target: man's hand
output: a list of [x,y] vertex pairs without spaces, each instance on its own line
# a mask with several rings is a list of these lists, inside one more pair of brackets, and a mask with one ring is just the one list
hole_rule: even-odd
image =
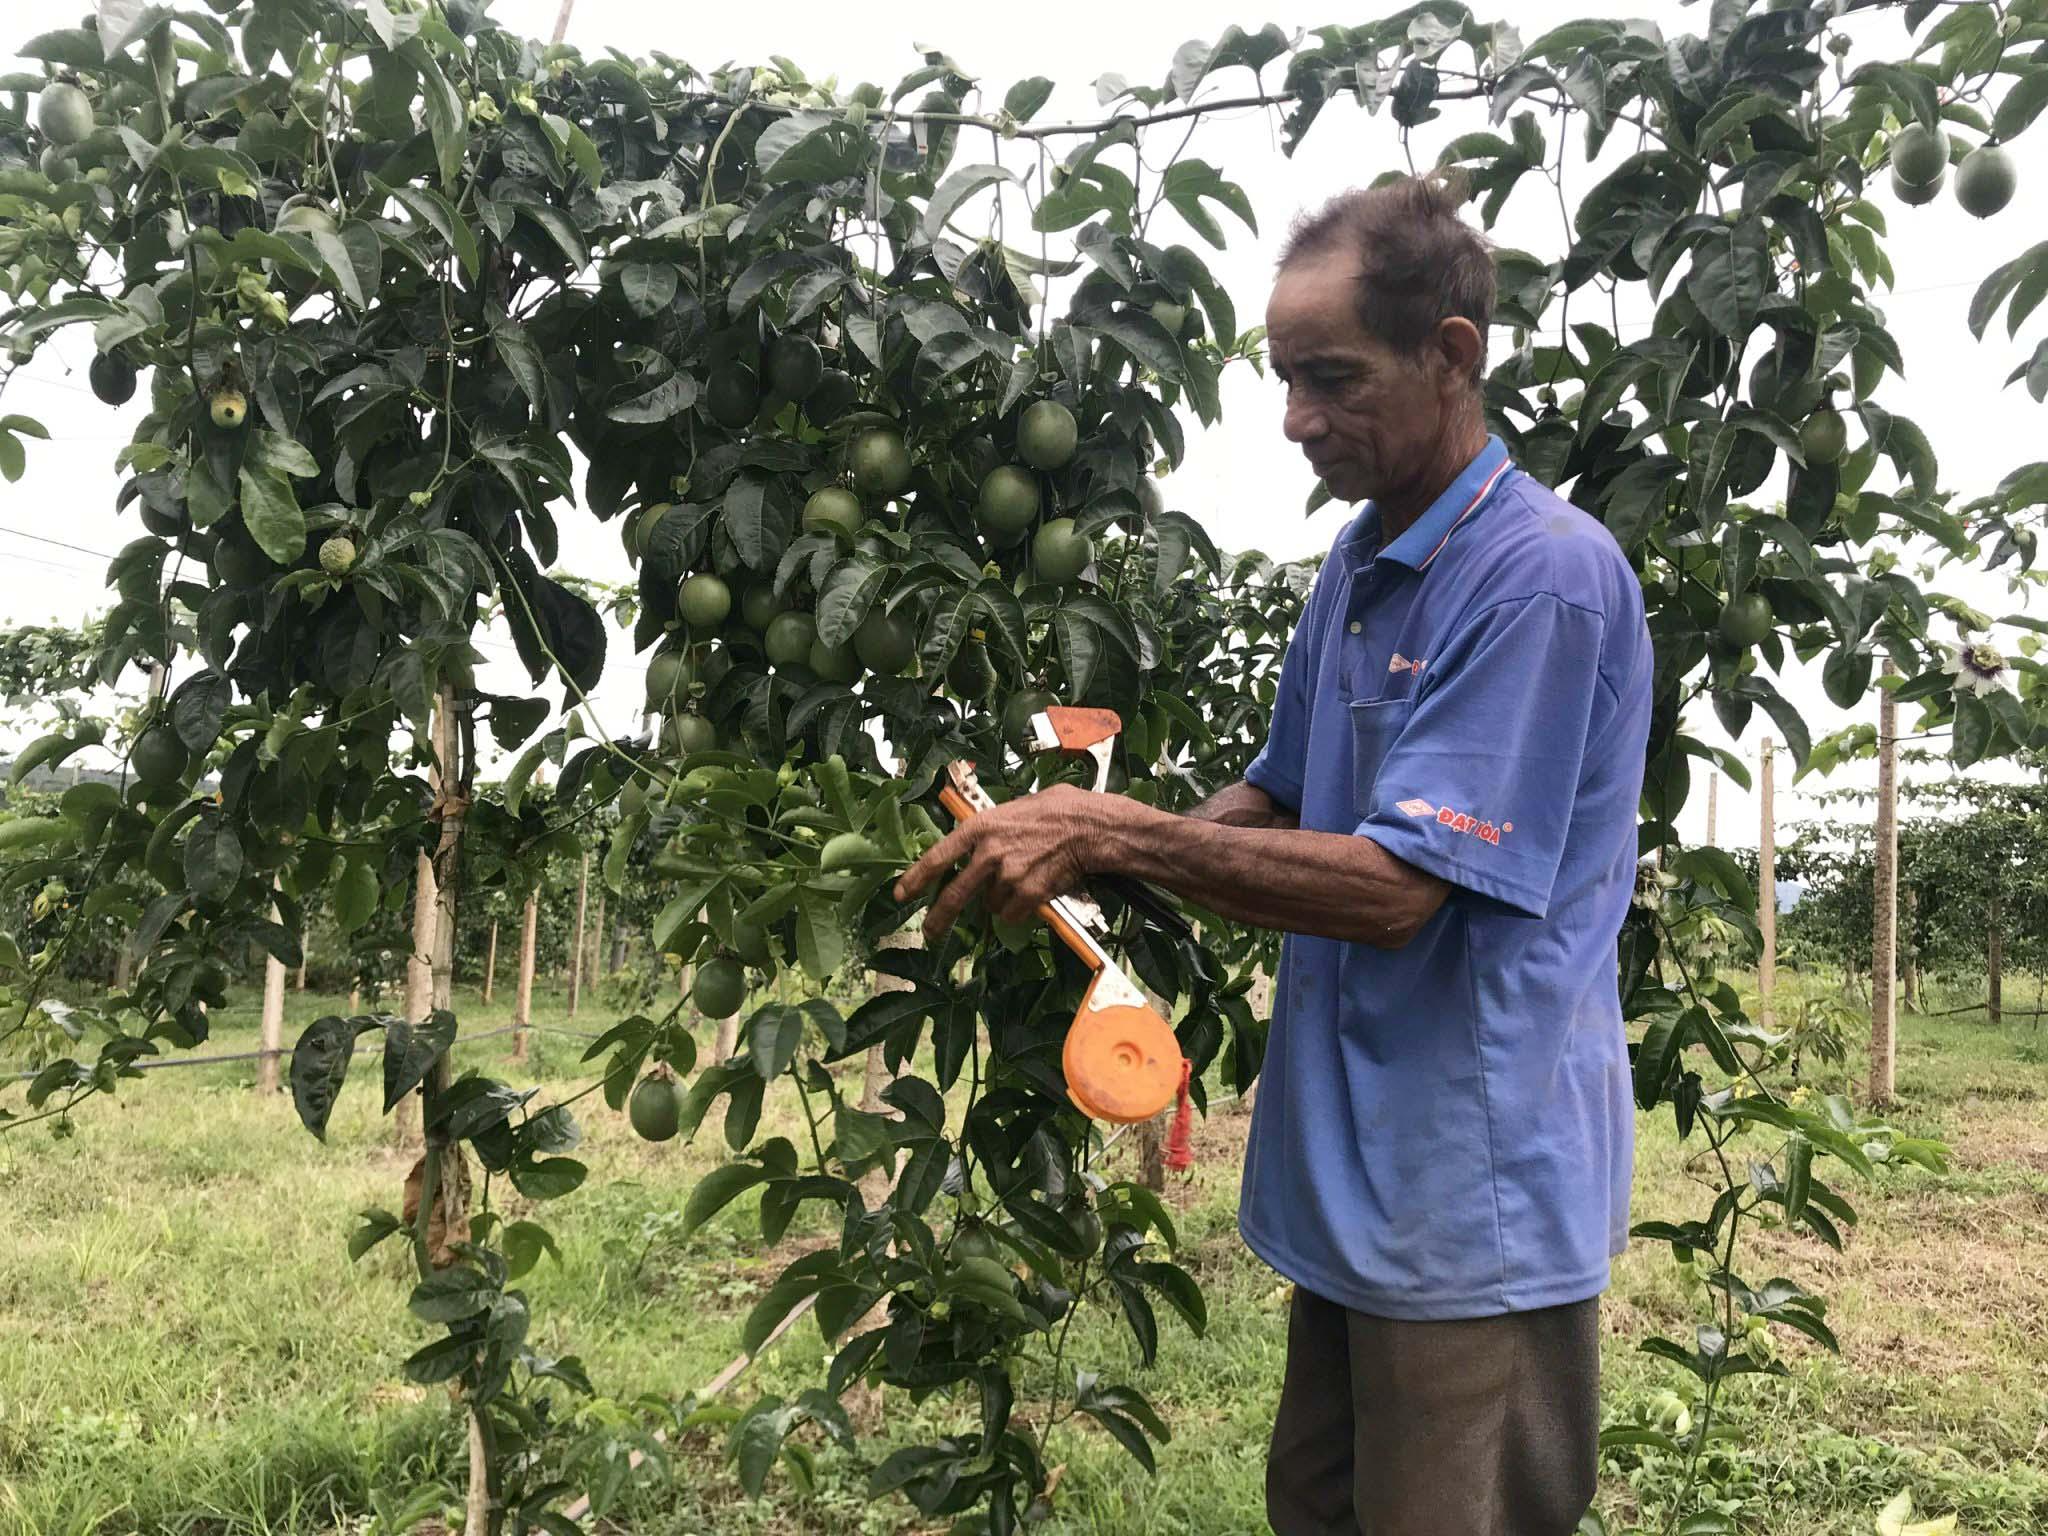
[[941,879],[944,871],[956,864],[963,866],[934,900],[924,920],[924,933],[934,943],[949,931],[971,899],[980,894],[990,912],[1010,923],[1027,922],[1046,901],[1077,889],[1092,870],[1088,852],[1102,848],[1109,830],[1133,804],[1120,796],[1097,794],[1062,784],[1036,794],[1024,795],[961,822],[900,877],[893,892],[900,903],[914,901]]

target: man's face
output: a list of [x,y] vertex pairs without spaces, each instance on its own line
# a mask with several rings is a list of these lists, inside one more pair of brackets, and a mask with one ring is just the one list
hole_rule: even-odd
[[1428,479],[1446,429],[1449,404],[1470,390],[1441,348],[1427,343],[1411,358],[1366,331],[1357,313],[1358,266],[1354,255],[1333,253],[1306,256],[1281,272],[1270,297],[1267,312],[1269,357],[1287,392],[1284,428],[1340,502],[1383,500]]

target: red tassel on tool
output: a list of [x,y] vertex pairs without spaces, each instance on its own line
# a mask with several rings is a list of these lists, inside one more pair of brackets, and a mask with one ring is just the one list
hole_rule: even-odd
[[1183,1059],[1183,1069],[1177,1094],[1176,1105],[1164,1156],[1165,1167],[1172,1172],[1184,1172],[1191,1168],[1194,1160],[1192,1144],[1192,1107],[1189,1091],[1191,1064]]

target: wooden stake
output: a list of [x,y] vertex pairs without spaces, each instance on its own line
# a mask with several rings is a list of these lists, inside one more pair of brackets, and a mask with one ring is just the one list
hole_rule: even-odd
[[574,924],[574,933],[570,953],[567,998],[567,1017],[573,1020],[577,1015],[584,968],[585,926],[588,888],[589,858],[587,853],[581,858]]
[[591,922],[588,949],[583,961],[585,982],[594,982],[602,972],[602,955],[605,945],[606,889],[600,881],[595,912]]
[[[280,1088],[279,1070],[286,969],[284,963],[273,955],[266,955],[265,980],[260,1021],[260,1051],[257,1089],[260,1094],[276,1094]],[[278,922],[280,915],[274,902],[269,915],[273,923]]]
[[562,0],[552,37],[552,43],[558,46],[564,41],[576,0]]
[[1720,776],[1717,769],[1710,769],[1708,780],[1705,842],[1708,847],[1718,847],[1718,785]]
[[1761,941],[1761,955],[1759,969],[1759,1026],[1768,1030],[1771,1026],[1777,950],[1774,789],[1774,743],[1766,736],[1761,745],[1759,856],[1759,922]]
[[494,985],[499,923],[494,917],[489,924],[487,947],[487,958],[482,986],[481,1001],[486,1007],[492,1002]]
[[2004,947],[2002,892],[1995,891],[1987,906],[1987,1013],[1989,1022],[1995,1025],[2002,1023],[2002,982]]
[[[1892,689],[1882,688],[1879,695],[1878,772],[1873,894],[1872,1021],[1868,1099],[1874,1109],[1889,1105],[1895,1093],[1896,954],[1897,892],[1897,801],[1896,706]],[[1895,665],[1888,658],[1884,664],[1884,676],[1895,676]]]
[[524,1061],[528,1054],[528,1033],[531,1017],[531,1003],[535,964],[537,924],[537,892],[529,894],[524,910],[523,929],[513,1017],[514,1035],[513,1060]]
[[[432,958],[436,941],[439,906],[433,859],[423,851],[416,860],[412,939],[406,970],[405,1018],[416,1024],[426,1021],[432,1010]],[[399,1146],[407,1146],[417,1138],[418,1096],[416,1092],[406,1094],[394,1108],[393,1135]]]

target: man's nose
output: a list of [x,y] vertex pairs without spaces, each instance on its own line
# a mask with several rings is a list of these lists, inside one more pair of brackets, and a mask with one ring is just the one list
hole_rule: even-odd
[[1326,434],[1328,429],[1325,414],[1315,405],[1290,398],[1284,411],[1283,426],[1285,437],[1297,443],[1308,443]]

